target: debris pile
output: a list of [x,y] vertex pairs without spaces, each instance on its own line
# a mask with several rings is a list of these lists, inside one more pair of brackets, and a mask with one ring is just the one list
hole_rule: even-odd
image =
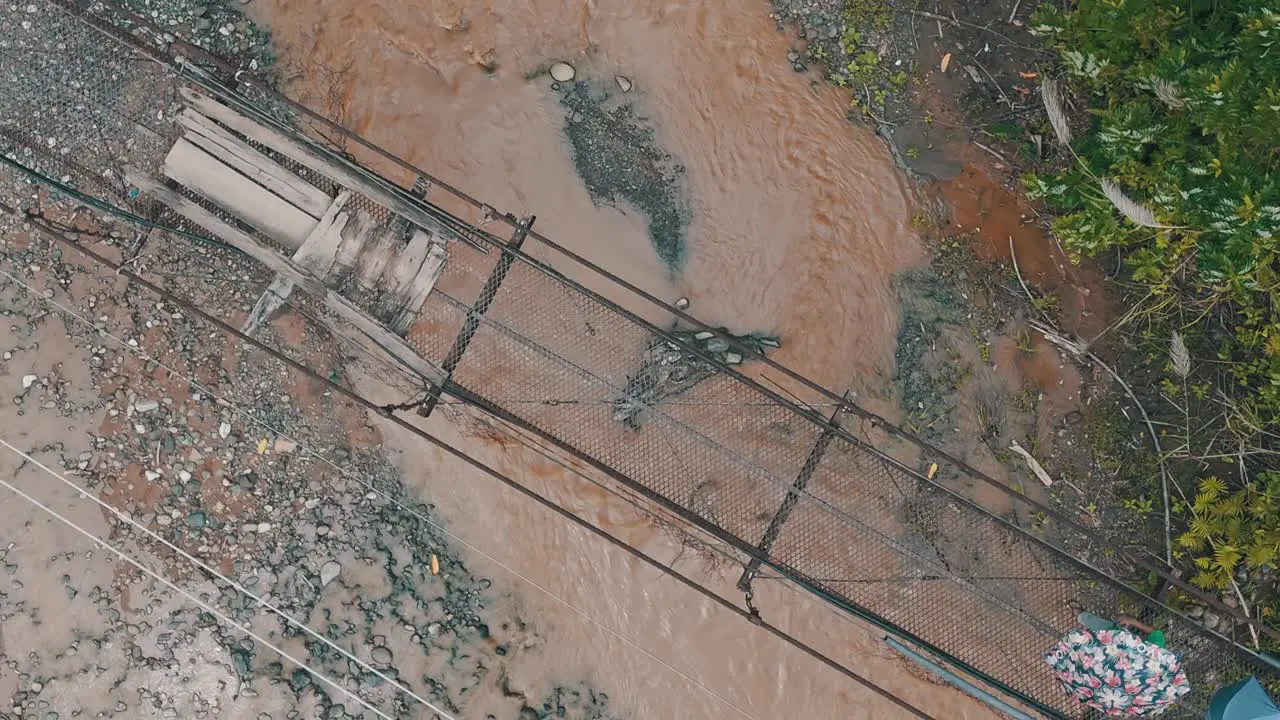
[[781,345],[778,337],[756,333],[736,335],[724,328],[714,330],[674,330],[668,337],[656,336],[646,345],[639,372],[629,376],[624,395],[613,402],[613,420],[634,429],[640,427],[648,411],[664,400],[685,392],[721,371],[721,366],[738,366],[751,354],[762,356]]

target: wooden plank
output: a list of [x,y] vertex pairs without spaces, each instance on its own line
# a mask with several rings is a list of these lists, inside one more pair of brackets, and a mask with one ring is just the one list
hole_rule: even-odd
[[179,115],[179,122],[186,131],[185,138],[191,142],[315,218],[320,218],[333,200],[323,191],[295,174],[206,117],[188,108]]
[[[146,175],[130,169],[126,174],[126,181],[212,233],[277,273],[290,279],[305,292],[322,300],[335,315],[352,325],[388,355],[436,386],[441,386],[445,379],[443,371],[420,356],[401,338],[370,318],[344,298],[325,287],[317,277],[291,260],[264,246],[252,237],[231,226],[203,208]],[[365,343],[363,339],[354,336],[355,341]]]
[[337,184],[357,191],[391,211],[398,214],[424,230],[449,238],[459,237],[422,209],[370,178],[350,162],[327,155],[241,114],[232,108],[189,88],[180,88],[180,92],[188,106],[200,113],[326,177]]
[[202,195],[263,233],[292,248],[298,248],[316,225],[317,220],[223,163],[217,158],[184,139],[179,139],[165,158],[164,171],[167,176]]
[[347,224],[342,233],[342,242],[339,248],[335,262],[335,267],[332,275],[341,276],[351,271],[356,265],[370,236],[376,231],[376,221],[371,214],[362,209],[357,209],[352,218]]
[[395,264],[384,274],[383,281],[387,307],[398,308],[403,304],[404,297],[427,256],[433,237],[419,230],[415,229],[408,243],[397,255]]
[[391,222],[376,235],[372,247],[365,251],[360,260],[357,281],[360,286],[369,289],[374,288],[391,258],[403,228],[401,222]]
[[[320,219],[316,227],[293,256],[293,262],[314,273],[323,280],[335,263],[342,232],[349,218],[349,214],[341,211],[350,197],[350,191],[342,191]],[[244,332],[252,333],[283,305],[296,285],[287,277],[277,275],[255,305],[244,325]]]
[[408,332],[422,307],[443,272],[448,255],[446,245],[438,241],[431,244],[427,256],[405,294],[406,300],[392,320],[391,329],[398,334],[403,335]]

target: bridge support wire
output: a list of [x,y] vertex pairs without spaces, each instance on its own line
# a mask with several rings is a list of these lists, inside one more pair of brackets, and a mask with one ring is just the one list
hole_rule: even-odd
[[516,258],[512,250],[520,250],[536,218],[530,215],[516,223],[516,228],[505,246],[501,248],[502,253],[484,284],[474,305],[468,311],[463,325],[451,348],[442,363],[442,368],[446,374],[444,383],[438,385],[433,383],[429,394],[417,409],[417,415],[428,418],[441,399],[445,383],[449,383],[456,368],[461,361]]
[[780,534],[783,526],[806,489],[813,475],[831,443],[835,439],[841,417],[849,403],[847,391],[828,419],[827,425],[812,446],[804,463],[778,509],[773,516],[760,541],[756,546],[759,551],[759,556],[753,555],[737,582],[737,588],[745,594],[747,605],[754,617],[758,617],[753,601],[752,581],[758,573],[762,563],[759,557],[771,557],[772,546]]

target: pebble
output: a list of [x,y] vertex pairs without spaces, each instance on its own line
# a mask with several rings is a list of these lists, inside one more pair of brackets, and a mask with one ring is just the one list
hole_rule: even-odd
[[576,71],[574,67],[566,62],[561,61],[555,63],[551,66],[549,71],[552,78],[558,82],[567,82],[573,80],[576,75]]
[[205,527],[207,523],[207,515],[202,511],[194,511],[188,515],[186,522],[188,526],[193,529],[201,529]]
[[615,80],[622,92],[626,93],[631,91],[633,87],[632,81],[628,78],[621,75],[615,76]]
[[22,377],[22,386],[24,390],[29,388],[38,380],[38,376],[33,374],[29,374]]
[[340,563],[331,560],[325,563],[320,570],[320,579],[322,587],[326,586],[340,575],[342,567]]
[[229,422],[222,422],[219,427],[219,435],[222,439],[226,439],[229,435],[232,428]]
[[288,454],[293,452],[298,448],[298,444],[296,442],[283,438],[276,438],[274,445],[274,451],[280,454]]
[[390,665],[393,659],[393,654],[391,650],[383,646],[376,646],[371,651],[371,658],[373,663],[384,666]]
[[151,399],[147,399],[145,400],[140,400],[135,403],[135,409],[139,412],[151,412],[159,408],[159,401]]
[[677,299],[674,305],[678,309],[686,309],[691,305],[690,300],[686,297],[682,297]]

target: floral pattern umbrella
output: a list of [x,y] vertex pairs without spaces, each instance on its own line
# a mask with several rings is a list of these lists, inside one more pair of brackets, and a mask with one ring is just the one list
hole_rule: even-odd
[[1094,632],[1081,628],[1069,632],[1044,657],[1067,692],[1083,704],[1108,716],[1147,716],[1161,713],[1191,690],[1179,659],[1175,654],[1145,641],[1137,635],[1126,630],[1106,630]]

